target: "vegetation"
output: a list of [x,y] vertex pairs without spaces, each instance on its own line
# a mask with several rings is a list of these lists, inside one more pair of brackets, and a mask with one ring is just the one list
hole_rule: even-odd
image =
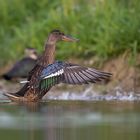
[[0,17],[0,50],[1,48],[0,55],[1,57],[0,62],[0,66],[5,65],[9,60],[13,60],[19,58],[23,55],[23,51],[25,47],[33,47],[37,48],[40,53],[43,49],[43,45],[48,34],[51,30],[57,28],[76,37],[80,39],[80,42],[75,44],[65,43],[59,43],[58,48],[57,56],[59,59],[68,58],[72,56],[85,58],[94,56],[95,54],[104,60],[118,55],[126,50],[128,50],[136,55],[136,51],[140,51],[140,0],[91,0],[87,1],[83,0],[63,0],[59,1],[53,0],[42,0],[38,1],[32,0],[2,0],[0,3],[0,10],[1,8]]

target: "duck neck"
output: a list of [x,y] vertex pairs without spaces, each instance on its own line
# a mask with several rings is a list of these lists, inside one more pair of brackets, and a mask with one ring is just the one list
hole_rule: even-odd
[[46,43],[45,46],[45,50],[42,56],[41,57],[38,62],[40,66],[41,65],[44,66],[44,67],[48,65],[53,63],[55,59],[55,46],[57,45],[53,44]]

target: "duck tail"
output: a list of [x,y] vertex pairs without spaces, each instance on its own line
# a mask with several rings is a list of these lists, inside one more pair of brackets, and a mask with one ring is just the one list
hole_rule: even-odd
[[15,93],[15,95],[20,96],[18,97],[23,97],[27,91],[28,90],[28,86],[29,86],[27,82],[20,90]]
[[14,101],[18,101],[20,97],[14,93],[3,93],[3,95],[8,97],[10,100]]

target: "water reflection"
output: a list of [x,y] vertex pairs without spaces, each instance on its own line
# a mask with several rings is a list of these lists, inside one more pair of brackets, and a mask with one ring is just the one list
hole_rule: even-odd
[[40,139],[47,140],[90,140],[92,139],[97,140],[125,140],[123,139],[131,140],[135,140],[140,139],[140,111],[139,102],[112,102],[102,101],[94,102],[66,101],[50,101],[37,104],[25,104],[27,105],[8,103],[1,103],[0,112],[0,133],[1,139],[9,139],[13,140],[17,139],[26,140],[36,140]]

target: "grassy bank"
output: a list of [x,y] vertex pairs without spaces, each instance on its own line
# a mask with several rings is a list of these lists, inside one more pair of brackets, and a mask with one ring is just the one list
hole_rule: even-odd
[[59,43],[58,47],[57,58],[61,59],[68,58],[72,56],[84,58],[89,58],[96,55],[104,60],[118,55],[126,50],[129,50],[133,57],[140,49],[140,1],[138,0],[92,0],[87,1],[83,0],[63,0],[59,1],[53,0],[42,0],[38,1],[32,0],[25,1],[21,0],[6,0],[4,1],[0,1],[0,10],[1,8],[0,17],[0,66],[4,65],[8,62],[16,59],[22,56],[24,48],[29,46],[34,47],[38,49],[38,51],[42,51],[44,42],[48,33],[53,29],[57,28],[66,32],[80,39],[80,42],[76,44],[63,43]]

